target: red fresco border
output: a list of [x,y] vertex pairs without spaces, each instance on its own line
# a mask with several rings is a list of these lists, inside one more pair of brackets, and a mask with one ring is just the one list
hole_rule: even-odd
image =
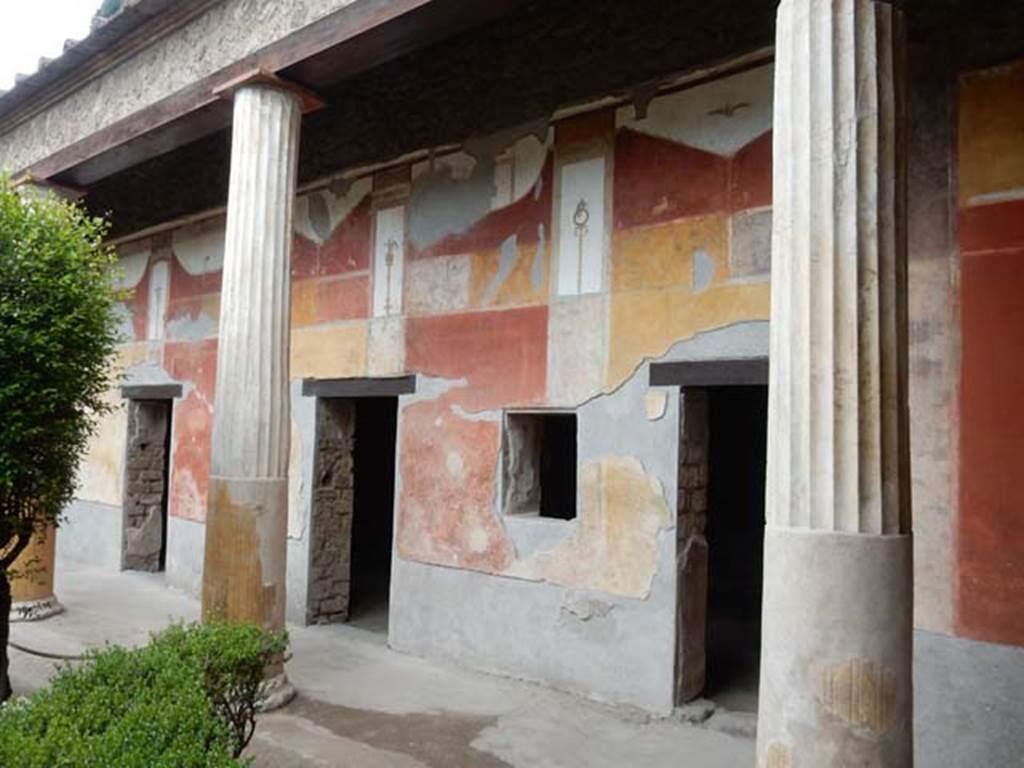
[[548,306],[543,306],[432,316],[409,317],[406,322],[406,366],[408,370],[442,378],[467,380],[467,387],[455,391],[458,400],[466,409],[481,410],[512,405],[541,404],[546,396]]

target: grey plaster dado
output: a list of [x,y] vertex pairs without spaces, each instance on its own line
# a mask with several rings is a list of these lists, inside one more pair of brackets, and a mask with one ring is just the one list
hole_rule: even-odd
[[205,544],[205,524],[177,517],[168,517],[168,528],[165,578],[167,583],[193,597],[200,598],[202,591],[202,579]]
[[914,634],[914,724],[915,765],[921,768],[1007,768],[1024,764],[1024,648],[991,644],[918,630]]
[[[600,700],[631,705],[663,715],[671,711],[675,640],[674,611],[675,589],[674,568],[660,568],[645,601],[470,571],[422,564],[396,557],[392,568],[389,643],[396,650],[430,658],[443,658],[471,668],[543,683]],[[658,540],[658,562],[672,561],[673,534],[663,531]]]
[[96,502],[74,500],[65,508],[64,517],[56,537],[56,557],[58,562],[65,559],[90,565],[112,571],[120,571],[122,534],[122,507]]
[[0,143],[0,168],[14,172],[35,163],[52,153],[148,106],[356,0],[224,0],[174,32],[160,39],[50,107],[2,136]]

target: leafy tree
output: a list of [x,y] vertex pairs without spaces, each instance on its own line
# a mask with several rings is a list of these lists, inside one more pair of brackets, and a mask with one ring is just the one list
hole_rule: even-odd
[[99,417],[110,408],[103,395],[110,386],[118,325],[113,277],[114,254],[102,241],[108,225],[101,219],[90,217],[81,208],[55,198],[21,196],[0,176],[0,703],[10,697],[7,649],[11,595],[8,571],[34,534],[59,523],[63,508],[73,496],[77,466]]

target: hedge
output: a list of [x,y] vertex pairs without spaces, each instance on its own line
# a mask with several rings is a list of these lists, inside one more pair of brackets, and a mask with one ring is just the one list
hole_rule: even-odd
[[130,650],[113,645],[89,655],[81,665],[62,667],[48,687],[27,698],[10,702],[0,710],[0,766],[17,768],[226,768],[247,765],[239,756],[253,734],[259,687],[268,664],[278,661],[286,648],[285,634],[269,634],[253,625],[214,624],[173,626],[156,635],[146,647]]

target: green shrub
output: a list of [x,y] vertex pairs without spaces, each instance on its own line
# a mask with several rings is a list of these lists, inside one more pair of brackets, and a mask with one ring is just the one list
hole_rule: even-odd
[[252,625],[175,625],[153,637],[151,644],[133,651],[114,646],[90,654],[81,666],[63,668],[51,682],[50,687],[0,709],[0,766],[14,768],[225,768],[246,765],[238,757],[253,733],[256,699],[266,666],[281,657],[286,643],[284,633],[272,635]]

